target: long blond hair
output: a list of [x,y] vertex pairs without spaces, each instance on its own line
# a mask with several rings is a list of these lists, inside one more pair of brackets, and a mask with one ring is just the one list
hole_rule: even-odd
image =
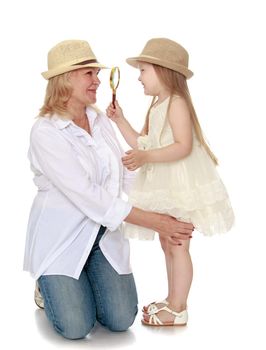
[[70,82],[69,81],[69,76],[71,72],[66,73],[62,74],[49,79],[46,90],[46,93],[43,106],[40,109],[40,116],[52,115],[53,113],[57,113],[66,117],[67,113],[67,104],[71,96],[73,90]]
[[[208,154],[213,161],[215,165],[218,165],[218,161],[216,157],[208,145],[204,137],[197,115],[195,111],[189,91],[186,78],[181,74],[177,72],[170,69],[152,64],[159,79],[162,83],[170,92],[170,97],[167,111],[167,115],[168,115],[172,100],[173,95],[177,95],[184,99],[188,107],[193,126],[198,140],[205,149]],[[149,117],[150,111],[155,102],[156,97],[154,97],[150,106],[147,113],[143,130],[143,134],[148,134],[149,126]]]

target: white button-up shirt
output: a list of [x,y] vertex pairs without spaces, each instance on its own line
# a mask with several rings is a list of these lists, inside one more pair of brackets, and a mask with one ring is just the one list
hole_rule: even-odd
[[32,128],[30,140],[29,157],[34,175],[34,182],[39,189],[33,203],[29,218],[24,261],[24,269],[30,272],[36,280],[42,275],[60,274],[78,279],[96,238],[100,225],[107,226],[106,231],[100,242],[100,248],[107,259],[116,271],[120,274],[126,274],[131,272],[129,257],[129,243],[123,236],[120,229],[121,224],[133,206],[121,199],[122,190],[127,193],[134,175],[126,170],[121,163],[123,152],[108,118],[103,114],[88,106],[87,112],[92,132],[92,136],[69,120],[62,119],[57,114],[50,117],[39,117]]

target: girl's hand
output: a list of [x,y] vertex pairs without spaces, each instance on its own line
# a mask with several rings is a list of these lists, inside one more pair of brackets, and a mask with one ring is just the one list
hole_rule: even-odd
[[124,116],[123,112],[116,99],[115,104],[115,108],[114,108],[112,103],[110,103],[106,110],[106,113],[109,118],[114,122],[117,123],[125,119]]
[[137,169],[143,165],[148,162],[148,151],[136,150],[130,150],[126,152],[126,156],[122,157],[122,162],[123,164],[128,170],[133,171]]

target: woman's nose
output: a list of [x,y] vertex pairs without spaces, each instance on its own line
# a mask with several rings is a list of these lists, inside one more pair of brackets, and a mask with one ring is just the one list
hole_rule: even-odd
[[94,83],[98,84],[102,83],[101,82],[97,74],[95,74],[94,79],[93,78]]

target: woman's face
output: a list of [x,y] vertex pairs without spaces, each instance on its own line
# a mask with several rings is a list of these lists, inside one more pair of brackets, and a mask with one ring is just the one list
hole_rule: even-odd
[[144,92],[146,95],[155,96],[159,95],[160,89],[161,91],[162,86],[161,82],[160,82],[152,64],[141,62],[139,62],[139,65],[140,75],[138,79],[142,84],[144,88]]
[[100,81],[98,77],[98,74],[100,70],[99,68],[93,68],[84,68],[73,71],[70,76],[70,81],[73,89],[71,97],[71,102],[81,104],[86,106],[92,104],[96,103],[96,96],[97,90],[100,84]]

